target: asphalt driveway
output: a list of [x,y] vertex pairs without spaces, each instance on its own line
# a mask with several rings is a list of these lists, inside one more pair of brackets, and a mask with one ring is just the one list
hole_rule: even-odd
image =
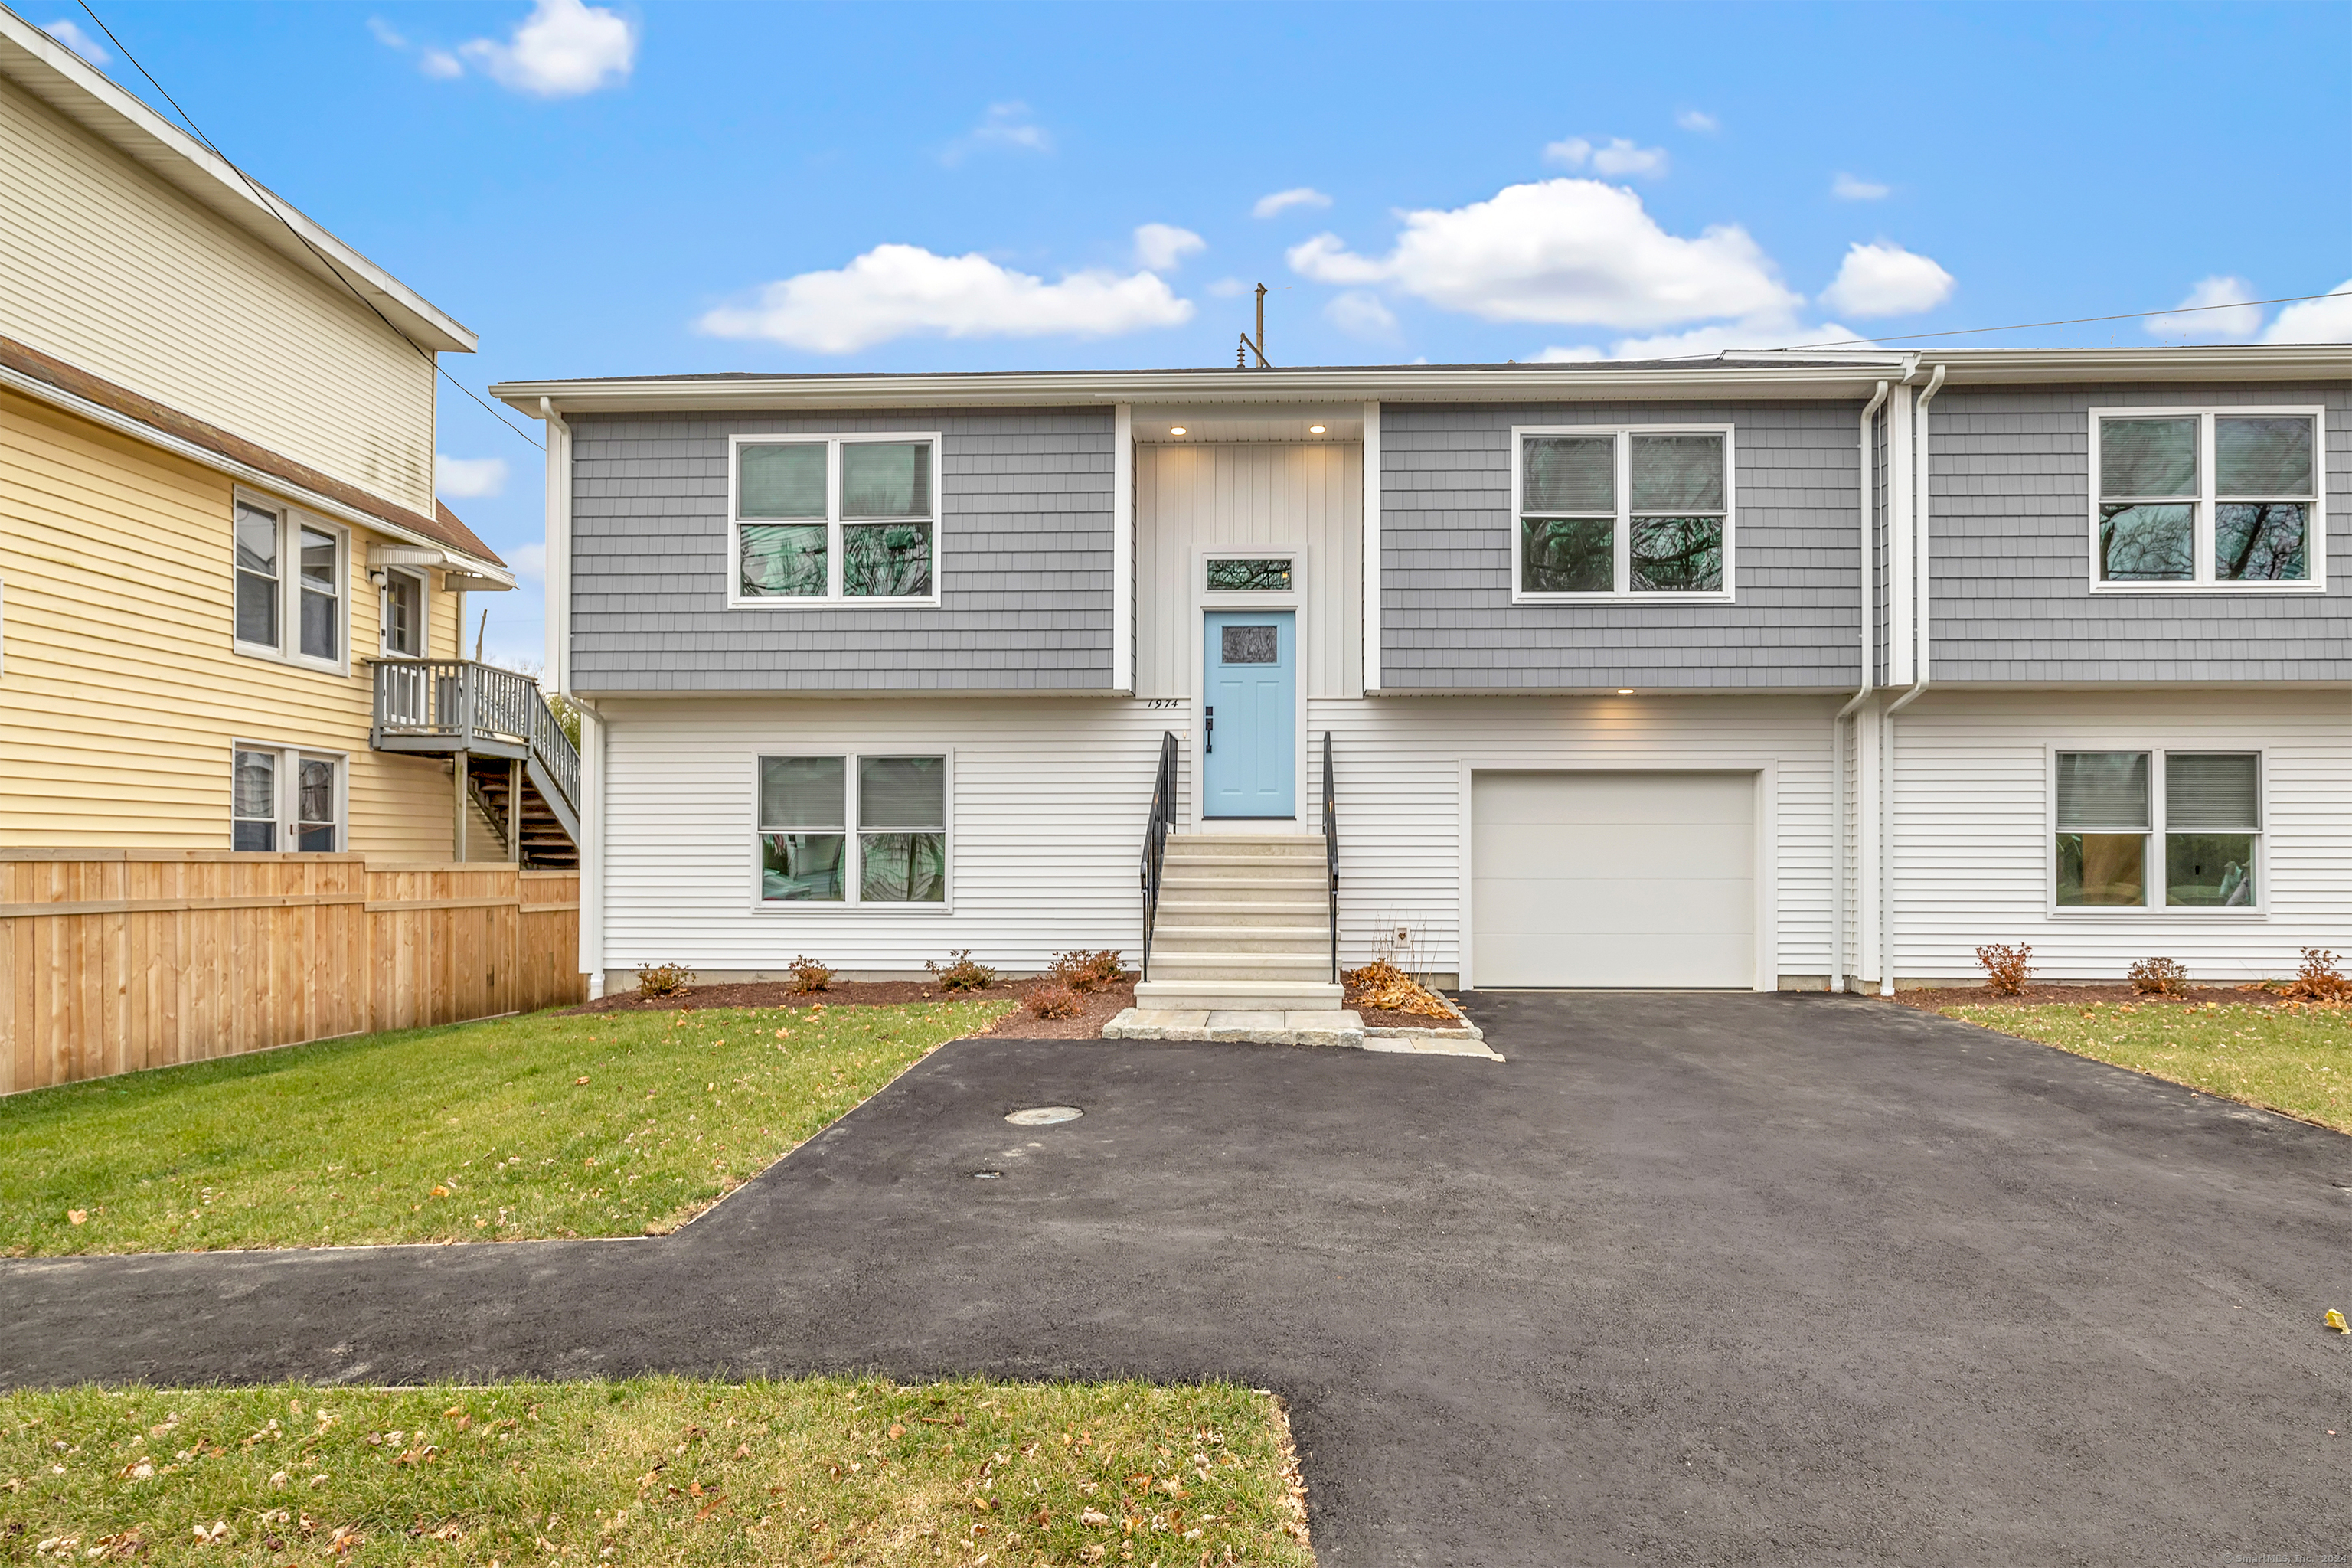
[[[1289,1395],[1324,1563],[2207,1562],[2352,1551],[2352,1344],[2319,1328],[2325,1307],[2351,1305],[2352,1140],[1947,1021],[1855,999],[1803,996],[1499,995],[1468,1000],[1507,1062],[1252,1047],[969,1040],[948,1047],[694,1226],[662,1240],[11,1262],[0,1266],[0,1383],[578,1377],[647,1371],[1232,1377]],[[1078,1121],[1015,1129],[1003,1113],[1043,1102],[1083,1107]]]

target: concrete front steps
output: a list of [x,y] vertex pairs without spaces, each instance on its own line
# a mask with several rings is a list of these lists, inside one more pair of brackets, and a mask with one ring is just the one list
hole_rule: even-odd
[[1342,988],[1330,977],[1329,915],[1325,841],[1318,834],[1213,832],[1173,835],[1168,841],[1150,956],[1150,979],[1137,986],[1137,1008],[1188,1012],[1337,1013],[1343,1005]]

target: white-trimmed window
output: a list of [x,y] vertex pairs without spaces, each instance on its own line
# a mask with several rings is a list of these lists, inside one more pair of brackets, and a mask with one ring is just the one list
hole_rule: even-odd
[[2262,907],[2262,755],[2248,752],[2134,750],[2130,751],[2062,751],[2054,753],[2053,905],[2060,910],[2194,909],[2254,910]]
[[2194,410],[2134,408],[2091,411],[2091,520],[2095,588],[2108,590],[2221,589],[2262,591],[2324,586],[2326,534],[2321,475],[2324,414],[2317,408],[2244,408]]
[[813,902],[870,905],[942,905],[947,901],[949,857],[948,757],[892,752],[771,755],[758,759],[759,902],[765,907]]
[[427,584],[424,574],[391,566],[383,570],[383,585],[381,591],[381,652],[388,658],[424,658],[427,651]]
[[730,441],[729,489],[734,560],[729,603],[739,607],[784,608],[807,605],[935,605],[938,601],[937,535],[940,436],[935,434],[879,434],[834,437],[734,437]]
[[345,587],[348,534],[340,528],[283,506],[239,494],[234,502],[235,642],[239,652],[295,660],[340,671],[346,657],[347,613]]
[[345,759],[341,755],[279,746],[240,742],[234,749],[232,762],[232,848],[242,851],[278,851],[333,852],[343,848]]
[[1522,427],[1514,429],[1514,598],[1535,602],[1625,598],[1730,599],[1733,581],[1733,432],[1728,426],[1638,426],[1608,427]]

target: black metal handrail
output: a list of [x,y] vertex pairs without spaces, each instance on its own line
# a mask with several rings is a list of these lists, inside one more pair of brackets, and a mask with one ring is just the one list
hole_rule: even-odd
[[1333,751],[1330,732],[1327,731],[1323,738],[1322,755],[1322,830],[1326,844],[1329,908],[1330,963],[1332,983],[1340,983],[1339,952],[1339,861],[1336,835],[1336,796],[1333,774]]
[[1143,903],[1141,955],[1139,978],[1148,982],[1151,942],[1161,882],[1167,840],[1173,828],[1176,795],[1178,744],[1172,731],[1163,731],[1152,802],[1142,849],[1140,873]]

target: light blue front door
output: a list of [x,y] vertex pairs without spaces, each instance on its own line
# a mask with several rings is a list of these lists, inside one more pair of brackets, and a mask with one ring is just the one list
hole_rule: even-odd
[[1205,630],[1203,810],[1208,818],[1292,818],[1295,815],[1296,680],[1297,660],[1294,612],[1207,612]]

